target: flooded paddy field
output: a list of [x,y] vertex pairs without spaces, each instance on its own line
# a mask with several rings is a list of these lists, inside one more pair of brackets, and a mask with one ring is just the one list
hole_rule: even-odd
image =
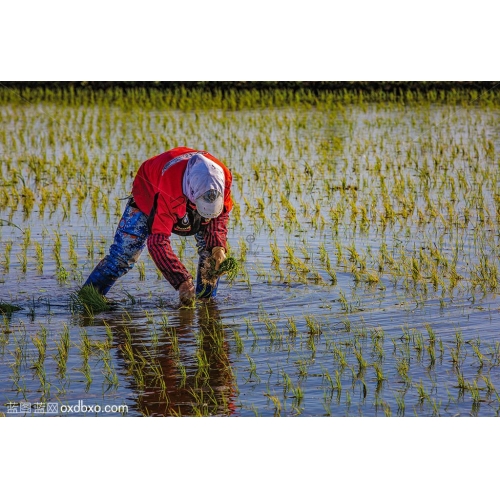
[[[0,411],[8,416],[68,415],[131,416],[497,416],[500,409],[499,267],[500,177],[500,98],[470,94],[389,95],[368,101],[353,93],[306,95],[241,93],[237,95],[102,93],[98,98],[68,94],[11,98],[5,89],[0,100]],[[81,308],[70,299],[109,248],[138,167],[145,159],[179,145],[208,150],[233,171],[233,208],[228,236],[231,254],[239,260],[240,272],[231,284],[222,278],[217,299],[197,302],[194,308],[180,308],[176,291],[163,279],[145,250],[138,264],[107,295],[114,303],[112,310],[96,313]],[[171,237],[175,251],[194,275],[197,264],[194,238]]]

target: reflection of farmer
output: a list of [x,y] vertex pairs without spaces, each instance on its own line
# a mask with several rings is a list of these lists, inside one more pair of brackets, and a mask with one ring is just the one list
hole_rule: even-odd
[[[129,399],[135,401],[134,408],[144,415],[156,416],[181,415],[191,416],[198,415],[232,415],[235,411],[235,381],[229,357],[230,351],[217,305],[213,303],[204,307],[180,309],[177,317],[180,324],[174,326],[162,325],[158,339],[162,345],[162,349],[158,351],[148,348],[144,341],[144,332],[140,325],[124,325],[121,319],[115,326],[110,318],[118,348],[118,359],[121,367],[132,376],[131,383],[132,393]],[[151,367],[145,370],[139,361],[147,359]],[[127,355],[126,342],[131,342],[132,357]],[[172,336],[177,339],[178,351],[172,347]],[[184,368],[184,377],[181,373],[181,364]]]
[[117,279],[133,268],[146,244],[153,260],[164,276],[178,292],[182,302],[188,302],[195,297],[195,290],[191,276],[172,249],[170,239],[172,233],[182,236],[195,235],[199,256],[196,293],[204,297],[215,297],[218,283],[213,287],[206,287],[201,283],[200,270],[205,259],[212,255],[218,268],[226,257],[226,246],[227,226],[232,203],[230,199],[231,173],[223,163],[205,151],[199,151],[185,147],[178,147],[145,161],[141,166],[133,182],[132,194],[118,227],[108,255],[98,264],[84,285],[92,285],[104,296]]

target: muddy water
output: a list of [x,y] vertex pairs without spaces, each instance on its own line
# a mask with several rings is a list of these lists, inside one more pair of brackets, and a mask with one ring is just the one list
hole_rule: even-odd
[[[21,110],[2,109],[2,127],[6,129],[1,146],[3,179],[20,191],[19,173],[36,196],[32,211],[23,209],[22,200],[2,207],[0,217],[22,228],[1,226],[0,300],[22,306],[21,310],[4,316],[0,332],[0,411],[9,416],[75,415],[363,416],[498,415],[500,382],[499,301],[495,288],[471,285],[472,269],[485,257],[498,270],[499,237],[495,203],[499,144],[497,136],[498,111],[424,106],[400,109],[371,106],[328,111],[292,109],[222,113],[143,112],[132,116],[111,108],[109,125],[99,130],[100,109],[78,110],[28,105]],[[217,300],[197,303],[194,309],[179,308],[176,292],[158,276],[146,250],[143,255],[144,277],[137,267],[120,280],[108,296],[116,302],[114,309],[94,316],[71,309],[69,298],[108,249],[116,225],[135,172],[143,159],[180,144],[201,146],[224,160],[236,175],[233,195],[241,211],[240,221],[233,218],[228,237],[233,253],[242,259],[240,276],[231,284],[222,282]],[[441,283],[434,285],[424,271],[412,275],[411,262],[434,245],[461,277],[452,288],[444,270]],[[352,244],[374,272],[382,245],[396,262],[410,264],[407,269],[385,266],[374,283],[355,276],[364,269],[348,257]],[[382,222],[384,184],[389,187],[395,212],[400,212],[414,190],[415,202],[408,215]],[[174,238],[174,244],[191,272],[197,265],[193,239]],[[90,179],[66,171],[65,156],[84,169],[86,162],[99,164]],[[49,171],[60,171],[72,196],[55,193]],[[43,188],[59,202],[39,213]],[[302,273],[291,265],[287,246],[310,271]],[[326,251],[337,278],[333,281],[321,259],[321,244]],[[109,200],[110,212],[91,198],[96,189]],[[57,233],[60,237],[63,275],[53,248]],[[81,145],[82,129],[77,127],[79,115],[85,132],[93,123],[89,141]],[[65,330],[70,334],[65,364],[60,349]],[[282,193],[297,212],[297,223],[289,216]],[[35,242],[43,247],[43,269],[39,270]],[[28,227],[27,267],[23,270],[22,253]],[[67,117],[67,128],[56,126],[53,115]],[[368,207],[369,224],[361,224],[361,206]],[[76,187],[87,189],[80,207],[77,202]],[[272,242],[279,248],[280,264],[273,263]],[[30,157],[47,166],[38,176]],[[331,210],[341,204],[347,208],[338,220]],[[114,167],[127,175],[105,176]],[[54,128],[51,145],[42,139]],[[407,187],[400,192],[395,187],[403,178]],[[487,140],[495,150],[485,153]],[[10,244],[9,266],[4,259]],[[85,147],[89,158],[80,157]]]

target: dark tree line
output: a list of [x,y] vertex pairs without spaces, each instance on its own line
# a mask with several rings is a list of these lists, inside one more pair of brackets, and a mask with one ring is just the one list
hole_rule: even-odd
[[478,81],[342,81],[139,81],[133,82],[127,81],[25,81],[9,82],[5,81],[0,83],[11,88],[39,88],[62,89],[72,87],[76,89],[85,88],[96,90],[102,90],[117,87],[125,89],[138,88],[152,88],[170,90],[179,88],[205,90],[270,90],[277,89],[323,91],[327,90],[334,91],[348,90],[359,91],[376,91],[393,92],[443,90],[449,91],[454,90],[472,90],[485,91],[495,89],[500,91],[500,82]]

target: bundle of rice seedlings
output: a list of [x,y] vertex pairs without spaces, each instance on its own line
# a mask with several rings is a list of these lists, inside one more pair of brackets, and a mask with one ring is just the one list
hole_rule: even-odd
[[228,256],[221,264],[218,270],[215,270],[215,261],[212,256],[206,259],[201,269],[201,280],[203,285],[213,287],[216,283],[218,278],[224,274],[226,274],[229,281],[233,281],[238,273],[239,267],[237,260],[234,257]]
[[86,285],[77,291],[72,293],[70,297],[70,301],[72,309],[77,310],[83,310],[92,313],[96,313],[109,310],[112,308],[112,304],[91,285]]
[[0,313],[11,314],[11,313],[22,309],[22,307],[12,304],[4,302],[0,302]]

